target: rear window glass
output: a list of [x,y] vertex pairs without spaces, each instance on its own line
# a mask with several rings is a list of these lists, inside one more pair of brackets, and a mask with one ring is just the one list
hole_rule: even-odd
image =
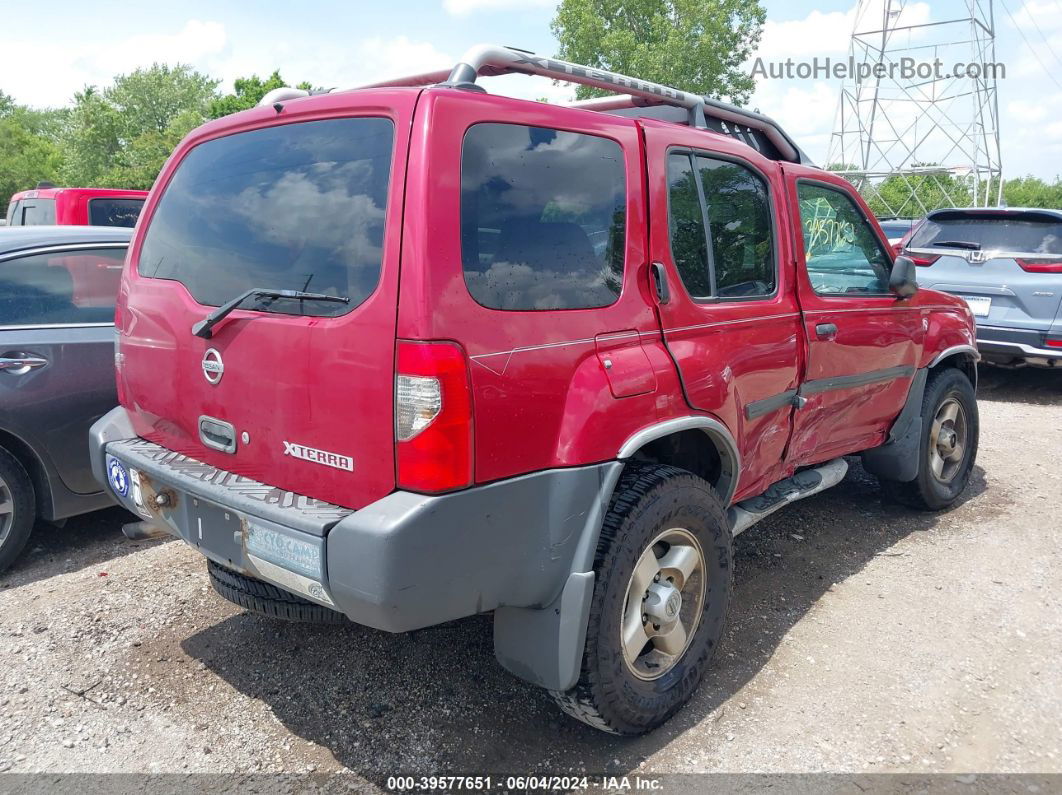
[[1014,215],[1004,216],[955,214],[934,217],[925,220],[912,237],[908,244],[908,248],[930,248],[948,243],[971,244],[962,246],[946,246],[950,248],[990,250],[1033,254],[1062,255],[1062,221],[1045,215]]
[[465,135],[462,162],[461,231],[464,275],[469,292],[477,302],[489,308],[511,310],[591,309],[614,303],[622,288],[625,236],[625,174],[622,148],[612,139],[545,128],[495,123],[474,124]]
[[30,255],[0,262],[0,326],[110,323],[114,321],[115,304],[126,248],[87,249]]
[[56,221],[55,199],[36,199],[34,200],[22,200],[21,205],[21,225],[54,225]]
[[340,316],[365,300],[376,287],[380,276],[393,137],[393,122],[380,118],[349,118],[282,125],[233,135],[199,144],[185,157],[164,192],[147,228],[137,267],[142,276],[180,281],[200,304],[217,306],[252,288],[287,289],[349,297],[349,303],[301,302],[296,299],[261,299],[258,304],[248,301],[245,308],[319,316]]
[[7,225],[14,225],[17,223],[16,216],[21,203],[16,201],[10,203],[7,209],[6,218]]
[[125,227],[132,228],[135,224],[144,204],[144,199],[120,199],[98,198],[89,200],[89,224],[100,226]]

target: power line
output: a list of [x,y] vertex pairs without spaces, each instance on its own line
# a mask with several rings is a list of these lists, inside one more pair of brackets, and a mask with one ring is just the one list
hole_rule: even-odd
[[1048,51],[1058,64],[1062,67],[1062,61],[1057,54],[1055,54],[1054,49],[1044,33],[1036,21],[1036,20],[1032,13],[1028,10],[1028,6],[1025,7],[1027,17],[1047,47]]
[[1037,49],[1033,46],[1016,20],[1005,0],[1001,0],[1002,6],[1027,47],[1046,74],[1059,89],[1062,90],[1062,84],[1056,79],[1051,71],[1037,53]]

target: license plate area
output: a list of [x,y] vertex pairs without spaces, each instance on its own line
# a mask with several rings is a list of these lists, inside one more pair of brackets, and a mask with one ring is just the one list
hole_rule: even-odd
[[243,570],[243,543],[244,521],[240,515],[233,511],[193,496],[189,501],[187,536],[186,540],[205,554],[218,562],[239,570]]
[[992,299],[988,297],[962,296],[970,308],[974,316],[979,317],[986,317],[990,314]]

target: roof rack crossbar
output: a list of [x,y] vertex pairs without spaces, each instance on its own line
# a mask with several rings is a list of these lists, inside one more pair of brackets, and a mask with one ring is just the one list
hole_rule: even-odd
[[[703,96],[621,74],[543,56],[511,47],[480,43],[469,49],[452,69],[434,71],[362,85],[355,88],[368,88],[439,85],[469,90],[483,91],[476,83],[478,77],[520,73],[587,85],[621,95],[614,98],[573,103],[574,107],[596,110],[606,110],[613,107],[634,107],[658,105],[670,105],[687,109],[689,126],[707,128],[706,117],[758,131],[767,137],[785,160],[801,163],[811,162],[777,123],[761,114]],[[269,105],[308,94],[298,89],[282,88],[269,92],[258,105]]]
[[685,108],[690,112],[690,126],[704,127],[703,110],[704,100],[701,96],[670,87],[621,74],[538,55],[527,51],[498,45],[480,44],[467,51],[442,84],[459,88],[472,88],[479,74],[501,74],[515,72],[546,77],[557,80],[582,84],[613,92]]

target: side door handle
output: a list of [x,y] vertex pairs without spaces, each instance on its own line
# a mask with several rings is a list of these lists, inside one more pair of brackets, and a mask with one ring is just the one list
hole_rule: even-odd
[[26,355],[24,356],[12,356],[0,357],[0,371],[15,375],[21,375],[26,373],[33,369],[39,368],[48,364],[48,360],[43,358]]
[[819,339],[824,340],[831,340],[836,338],[838,330],[836,324],[832,323],[816,324],[816,333]]
[[667,304],[670,299],[669,289],[664,266],[661,262],[652,262],[650,268],[652,278],[658,301],[662,304]]

